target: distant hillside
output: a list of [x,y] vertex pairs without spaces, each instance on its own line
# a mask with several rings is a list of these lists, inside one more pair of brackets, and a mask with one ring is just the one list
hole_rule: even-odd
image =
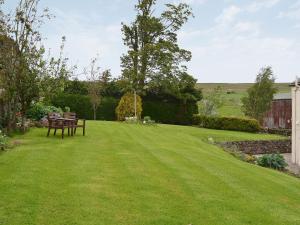
[[[230,90],[237,93],[245,93],[247,89],[253,85],[253,83],[200,83],[196,85],[202,89],[204,93],[212,91],[215,88],[219,86],[225,91]],[[276,85],[277,89],[278,87],[279,93],[286,93],[290,91],[289,83],[277,83]]]
[[[204,95],[214,90],[214,88],[218,87],[219,86],[221,87],[224,94],[223,95],[224,103],[223,107],[220,108],[218,113],[222,116],[227,116],[244,117],[244,115],[241,108],[242,105],[241,100],[246,94],[247,89],[253,85],[253,83],[200,83],[196,85],[203,90]],[[289,93],[290,91],[289,83],[277,83],[276,86],[279,90],[278,93]]]

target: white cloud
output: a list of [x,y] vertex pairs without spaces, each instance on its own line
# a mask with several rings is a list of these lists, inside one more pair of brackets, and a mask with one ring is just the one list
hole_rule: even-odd
[[46,29],[53,29],[51,33],[47,35],[47,39],[45,42],[47,48],[51,48],[52,52],[57,55],[59,50],[59,36],[66,36],[67,41],[65,50],[66,54],[70,59],[72,64],[78,64],[80,71],[89,64],[90,59],[99,53],[101,61],[100,62],[100,66],[104,69],[112,69],[113,75],[118,76],[120,71],[119,68],[120,62],[119,60],[121,52],[124,49],[122,43],[121,28],[121,24],[99,24],[100,19],[98,15],[90,15],[88,17],[76,12],[63,12],[59,10],[55,10],[56,19],[52,22],[51,27]]
[[241,9],[238,7],[234,5],[232,5],[229,7],[224,9],[223,11],[215,20],[217,23],[225,25],[233,22],[238,14],[241,12]]
[[173,1],[178,4],[179,3],[186,3],[192,5],[201,5],[207,2],[209,0],[175,0],[177,1]]
[[265,8],[271,8],[279,3],[282,0],[255,0],[257,1],[253,1],[250,5],[249,4],[246,8],[247,11],[252,12],[256,12]]
[[287,18],[292,19],[300,20],[300,0],[298,1],[294,4],[290,6],[289,10],[288,10],[284,12],[280,12],[279,17],[283,18]]
[[[181,32],[180,39],[182,45],[192,50],[193,55],[193,59],[189,66],[192,73],[198,77],[200,82],[238,82],[253,81],[260,68],[266,66],[272,66],[276,75],[280,78],[278,81],[288,81],[294,78],[296,71],[300,71],[300,65],[296,63],[300,55],[300,44],[296,37],[275,37],[271,35],[266,35],[261,27],[261,23],[247,19],[243,19],[242,14],[247,9],[232,5],[224,10],[215,20],[215,25],[205,30],[196,30]],[[195,43],[194,40],[203,40]]]

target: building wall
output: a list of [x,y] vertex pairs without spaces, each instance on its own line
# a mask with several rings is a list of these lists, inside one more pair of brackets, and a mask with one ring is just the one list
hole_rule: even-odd
[[292,100],[288,99],[284,100],[275,100],[272,102],[272,106],[270,110],[266,115],[263,122],[263,126],[272,129],[279,129],[277,128],[286,129],[291,129],[292,127]]

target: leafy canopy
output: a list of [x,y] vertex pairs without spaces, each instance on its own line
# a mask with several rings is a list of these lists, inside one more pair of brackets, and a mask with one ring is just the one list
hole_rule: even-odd
[[187,69],[184,63],[190,61],[192,56],[191,52],[183,49],[179,47],[178,42],[177,33],[192,15],[192,11],[188,4],[182,3],[176,5],[170,4],[166,4],[166,9],[160,15],[156,15],[155,10],[156,0],[139,0],[135,7],[137,15],[134,21],[130,25],[122,24],[122,28],[124,44],[128,47],[128,52],[121,57],[121,65],[123,69],[123,79],[129,83],[131,88],[136,90],[142,94],[146,89],[155,92],[165,92],[183,99],[190,98],[198,98],[199,96],[195,88],[196,80],[187,73]]
[[243,106],[243,110],[246,116],[248,116],[252,118],[254,118],[260,121],[262,120],[265,113],[271,108],[271,104],[275,93],[278,91],[276,87],[274,87],[275,79],[273,72],[271,67],[267,67],[262,69],[260,73],[257,75],[256,82],[252,87],[247,90],[247,96],[242,99]]

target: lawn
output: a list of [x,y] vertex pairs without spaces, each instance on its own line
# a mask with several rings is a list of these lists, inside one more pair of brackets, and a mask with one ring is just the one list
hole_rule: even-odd
[[[244,113],[243,113],[241,108],[242,104],[241,99],[245,96],[247,95],[247,89],[251,87],[254,84],[248,83],[200,83],[196,85],[198,86],[197,87],[203,90],[204,95],[213,92],[215,88],[220,87],[222,88],[223,94],[223,100],[224,105],[218,110],[218,115],[222,116],[245,117]],[[276,83],[275,86],[278,90],[278,93],[287,93],[291,91],[288,83]],[[229,90],[234,92],[230,94],[226,94]]]
[[34,129],[23,137],[16,137],[22,145],[0,155],[0,224],[11,225],[147,225],[235,225],[239,224],[268,225],[300,225],[300,180],[285,174],[239,161],[217,147],[208,143],[207,139],[212,138],[216,140],[243,140],[274,139],[279,137],[274,136],[210,130],[188,127],[162,125],[149,127],[108,122],[88,122],[88,132],[86,137],[78,136],[62,140],[58,137],[45,138],[45,129]]

